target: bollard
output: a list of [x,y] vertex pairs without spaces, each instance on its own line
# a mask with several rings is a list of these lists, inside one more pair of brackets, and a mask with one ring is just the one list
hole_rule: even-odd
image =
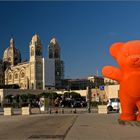
[[74,113],[76,113],[76,107],[73,112]]
[[49,114],[51,114],[51,107],[49,107]]
[[89,106],[88,109],[88,113],[91,113],[91,110]]
[[58,114],[58,108],[55,108],[55,113]]

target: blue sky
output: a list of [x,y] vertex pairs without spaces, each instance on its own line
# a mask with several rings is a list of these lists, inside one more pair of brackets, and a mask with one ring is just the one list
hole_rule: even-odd
[[44,56],[47,57],[48,53],[47,47],[52,37],[56,37],[61,47],[62,57],[65,63],[65,78],[83,78],[92,75],[96,74],[97,68],[101,76],[101,70],[104,65],[116,65],[115,61],[112,58],[109,53],[109,47],[113,42],[122,41],[135,40],[140,39],[140,2],[137,1],[133,2],[123,2],[119,1],[113,2],[99,2],[93,1],[85,2],[87,1],[79,2],[54,1],[52,2],[47,1],[37,2],[0,2],[0,47],[1,49],[0,54],[0,58],[2,58],[3,52],[8,46],[11,35],[13,35],[15,39],[15,43],[16,47],[20,49],[22,55],[22,59],[29,59],[29,43],[32,37],[36,33],[38,33],[42,41],[43,46],[44,50]]

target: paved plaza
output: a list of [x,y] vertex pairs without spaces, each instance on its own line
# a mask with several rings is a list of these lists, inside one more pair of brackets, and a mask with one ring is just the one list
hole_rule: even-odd
[[116,114],[106,114],[102,115],[96,114],[84,114],[78,116],[76,121],[71,129],[67,135],[65,139],[66,140],[140,140],[140,127],[135,125],[134,126],[128,125],[120,125],[118,122],[118,115]]
[[38,140],[51,139],[63,139],[74,122],[76,120],[77,116],[73,115],[52,115],[40,114],[42,115],[37,115],[23,116],[19,115],[11,116],[0,116],[0,140],[33,140],[40,139]]
[[128,125],[122,125],[118,124],[118,114],[99,114],[95,113],[87,114],[89,113],[86,113],[82,114],[39,114],[27,116],[16,115],[12,116],[0,116],[0,140],[54,140],[140,140],[140,127],[135,125],[134,126]]

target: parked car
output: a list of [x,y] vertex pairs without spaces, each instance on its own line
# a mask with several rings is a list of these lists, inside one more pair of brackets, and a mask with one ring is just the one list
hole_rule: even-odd
[[81,101],[79,100],[73,100],[72,105],[71,103],[71,107],[81,107],[82,105],[81,106]]
[[67,98],[63,100],[60,102],[60,107],[72,107],[73,105],[74,100],[69,98]]
[[110,111],[116,111],[118,113],[120,109],[120,102],[119,98],[112,98],[108,100],[107,109],[109,114]]
[[82,100],[81,98],[77,98],[73,99],[68,98],[64,100],[61,100],[60,105],[62,107],[70,107],[74,108],[75,107],[86,107],[87,104],[86,101]]

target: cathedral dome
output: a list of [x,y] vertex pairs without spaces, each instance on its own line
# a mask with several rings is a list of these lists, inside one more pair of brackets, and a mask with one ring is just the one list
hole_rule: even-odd
[[3,60],[6,60],[7,58],[7,53],[8,55],[7,51],[8,53],[8,47],[4,52],[3,56]]
[[11,62],[13,58],[13,63],[16,64],[21,62],[21,55],[19,50],[14,47],[14,40],[12,37],[10,40],[10,45],[4,52],[3,57],[3,61],[6,61],[11,63]]

